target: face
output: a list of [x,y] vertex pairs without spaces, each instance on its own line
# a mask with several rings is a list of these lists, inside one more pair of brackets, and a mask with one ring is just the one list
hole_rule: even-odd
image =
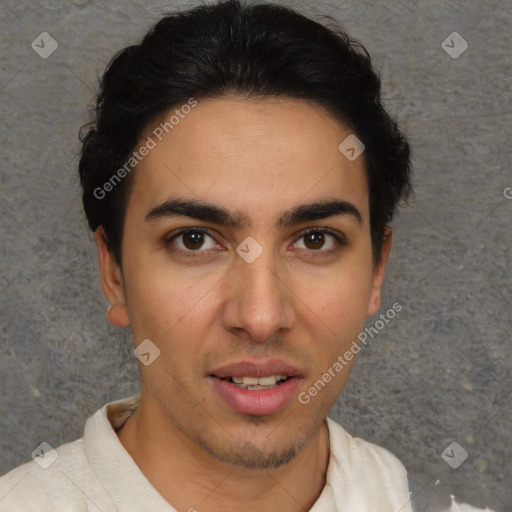
[[[122,277],[117,284],[106,284],[107,265],[102,265],[103,282],[110,304],[117,304],[119,324],[131,326],[136,346],[148,338],[161,352],[150,365],[141,364],[141,392],[159,417],[165,418],[170,430],[178,431],[197,447],[220,460],[249,467],[276,466],[292,459],[317,431],[347,379],[353,360],[333,372],[333,364],[347,351],[363,327],[365,318],[380,306],[380,288],[389,249],[386,244],[380,266],[373,266],[369,219],[369,200],[363,155],[350,162],[337,147],[351,132],[318,106],[292,99],[222,99],[200,101],[138,164],[128,202],[122,246]],[[332,378],[318,382],[330,368]],[[307,392],[316,384],[316,394]]]

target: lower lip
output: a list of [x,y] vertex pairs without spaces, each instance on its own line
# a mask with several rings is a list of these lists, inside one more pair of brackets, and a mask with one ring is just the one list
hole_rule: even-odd
[[253,391],[242,389],[230,382],[210,375],[208,379],[212,384],[214,389],[227,404],[238,413],[249,415],[269,415],[279,411],[296,395],[302,379],[297,377],[290,378],[285,382],[270,389]]

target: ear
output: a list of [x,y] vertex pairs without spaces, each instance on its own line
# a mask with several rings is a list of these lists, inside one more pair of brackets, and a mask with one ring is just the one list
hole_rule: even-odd
[[99,226],[95,233],[95,239],[98,251],[99,263],[101,280],[104,293],[110,305],[107,313],[107,317],[111,323],[120,327],[130,326],[130,322],[126,306],[124,286],[122,272],[113,255],[110,250],[109,244],[103,226]]
[[388,225],[385,232],[381,252],[380,262],[374,265],[372,283],[372,288],[370,294],[370,300],[368,305],[367,316],[369,317],[377,312],[381,303],[381,289],[391,248],[392,240],[392,234],[391,229]]

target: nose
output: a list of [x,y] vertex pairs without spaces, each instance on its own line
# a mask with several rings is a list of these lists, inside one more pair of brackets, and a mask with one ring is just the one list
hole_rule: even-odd
[[295,315],[293,304],[293,295],[289,276],[286,276],[284,266],[277,261],[270,250],[264,250],[253,262],[249,263],[239,256],[235,256],[234,266],[226,277],[228,279],[226,300],[223,313],[224,328],[240,336],[244,336],[256,343],[263,344],[275,336],[281,336],[294,325]]

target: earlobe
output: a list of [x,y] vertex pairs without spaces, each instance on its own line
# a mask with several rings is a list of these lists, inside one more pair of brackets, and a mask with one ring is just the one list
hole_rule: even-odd
[[125,304],[117,304],[113,305],[110,305],[107,311],[106,315],[109,321],[113,324],[119,327],[124,327],[129,326],[130,322],[126,308]]
[[110,305],[107,311],[107,317],[111,323],[122,328],[130,325],[130,322],[125,302],[125,296],[123,278],[122,273],[110,249],[106,235],[104,231],[103,226],[99,226],[95,233],[95,237],[98,253],[101,280],[104,293]]
[[372,288],[371,290],[367,313],[367,317],[371,316],[377,312],[381,304],[381,289],[391,249],[392,237],[391,227],[390,229],[389,225],[386,229],[382,245],[380,262],[374,265],[372,284]]

